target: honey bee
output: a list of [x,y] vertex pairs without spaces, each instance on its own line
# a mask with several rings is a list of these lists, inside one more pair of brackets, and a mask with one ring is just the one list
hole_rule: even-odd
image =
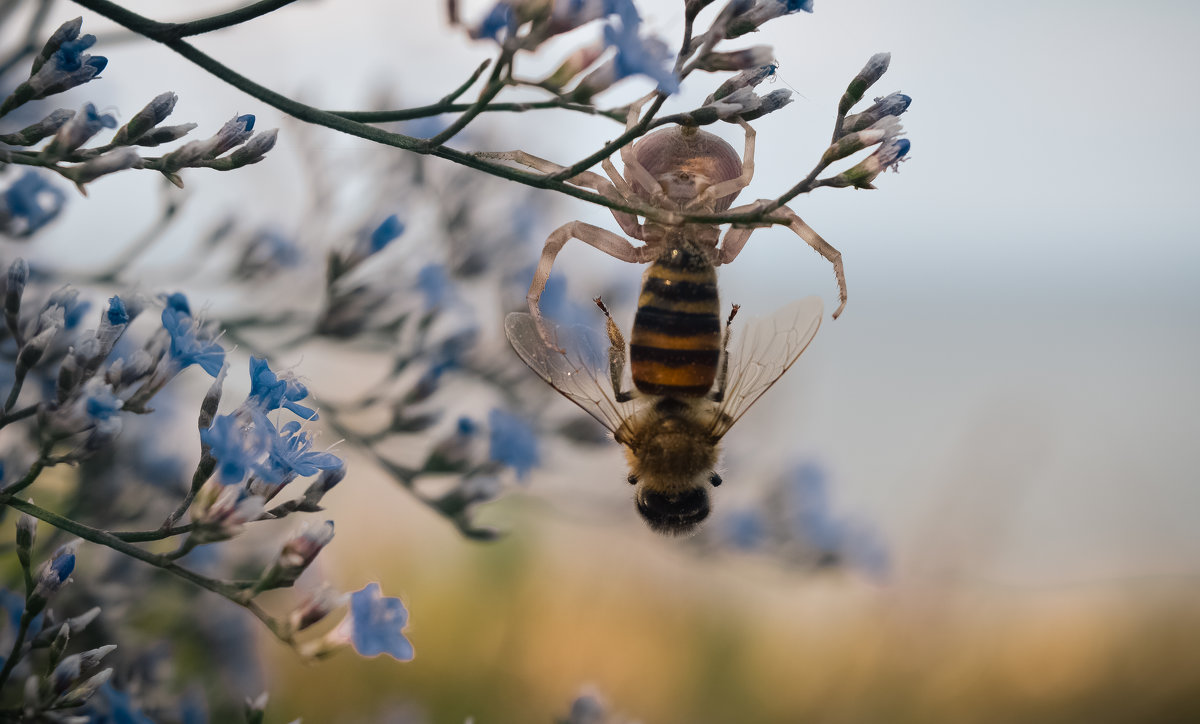
[[[682,213],[727,212],[740,191],[750,184],[754,171],[755,131],[739,118],[746,137],[742,158],[724,139],[695,127],[675,126],[653,132],[620,150],[625,172],[622,177],[608,157],[601,162],[608,179],[590,171],[573,176],[567,181],[628,205],[648,204],[664,213],[642,223],[631,213],[613,210],[616,221],[627,235],[646,243],[639,248],[611,231],[575,220],[554,231],[546,241],[527,296],[529,314],[517,313],[506,318],[506,335],[522,359],[549,384],[605,424],[629,454],[630,482],[640,485],[636,497],[638,510],[654,530],[674,535],[692,530],[710,512],[704,482],[720,483],[715,471],[718,442],[736,420],[799,356],[819,327],[823,307],[816,297],[785,307],[763,327],[750,328],[746,340],[764,339],[763,347],[744,345],[731,383],[727,385],[730,316],[722,333],[715,267],[735,260],[758,224],[731,227],[722,239],[720,225],[684,221]],[[624,338],[606,310],[610,385],[605,390],[586,355],[587,345],[567,346],[547,328],[538,306],[556,256],[569,239],[578,239],[622,261],[648,264],[629,344],[630,372],[637,393],[621,391],[626,356]],[[833,316],[840,315],[847,298],[840,254],[785,205],[773,212],[788,219],[790,228],[833,264],[841,301]],[[519,163],[549,174],[563,172],[563,167],[521,151],[477,155]],[[634,128],[646,98],[630,105],[626,129]],[[752,211],[768,201],[760,201],[731,211]]]
[[[696,289],[686,286],[697,282],[658,276],[670,267],[669,262],[649,269],[631,339],[644,341],[629,345],[633,390],[623,390],[627,356],[624,338],[601,299],[594,300],[604,313],[609,343],[606,375],[603,355],[583,327],[557,329],[551,344],[544,341],[540,324],[530,313],[513,312],[505,320],[506,335],[521,359],[547,383],[603,424],[625,448],[629,469],[628,482],[636,486],[635,507],[653,530],[668,535],[688,534],[710,514],[706,485],[717,486],[723,481],[715,471],[721,439],[759,397],[791,367],[815,336],[824,312],[820,297],[809,297],[785,306],[769,318],[750,325],[739,342],[737,355],[729,355],[730,329],[738,309],[735,304],[722,334],[718,323],[718,356],[710,356],[706,347],[711,337],[707,312],[671,311],[671,303],[688,299]],[[668,291],[655,290],[665,281]],[[694,302],[683,301],[676,309]]]

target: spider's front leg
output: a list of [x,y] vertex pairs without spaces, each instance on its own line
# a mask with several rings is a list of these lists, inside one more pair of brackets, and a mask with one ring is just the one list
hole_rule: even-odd
[[634,263],[643,263],[648,260],[643,251],[646,247],[634,247],[627,239],[607,230],[579,221],[575,221],[564,225],[550,234],[543,248],[527,297],[527,301],[531,315],[535,321],[543,342],[552,349],[559,349],[545,325],[540,308],[540,298],[545,289],[556,256],[569,239],[578,239],[619,260]]
[[[835,320],[845,308],[848,296],[841,253],[826,241],[789,207],[784,206],[772,212],[789,219],[788,227],[833,265],[835,276],[839,290],[839,305],[832,315]],[[723,239],[718,257],[717,264],[726,264],[731,262],[738,256],[756,227],[731,227]],[[732,209],[728,213],[738,213],[755,211],[772,202],[764,198],[754,203]]]
[[[596,191],[602,196],[614,201],[630,203],[636,203],[637,199],[612,183],[599,174],[590,171],[586,171],[567,179],[568,183]],[[551,176],[562,171],[565,167],[523,151],[518,150],[505,152],[476,152],[474,156],[485,159],[510,161],[533,169]],[[614,209],[609,209],[624,232],[637,239],[643,238],[643,229],[634,215]],[[605,163],[612,164],[605,158]]]

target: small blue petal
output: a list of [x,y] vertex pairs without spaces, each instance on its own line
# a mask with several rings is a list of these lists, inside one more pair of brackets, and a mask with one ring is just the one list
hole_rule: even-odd
[[[200,340],[197,336],[194,322],[190,315],[173,306],[169,297],[167,306],[162,313],[162,324],[170,335],[170,355],[184,368],[196,363],[211,376],[216,377],[224,363],[225,351],[218,343],[207,340]],[[186,307],[186,298],[182,302]]]
[[489,446],[489,457],[493,460],[508,465],[514,469],[519,479],[524,479],[530,470],[537,466],[539,462],[538,440],[534,431],[527,421],[504,410],[498,408],[490,411],[488,420],[490,429]]
[[425,299],[425,310],[433,310],[445,307],[452,295],[452,287],[450,279],[443,265],[432,263],[421,268],[417,275],[417,287]]
[[457,430],[458,434],[468,436],[475,434],[478,428],[477,424],[468,417],[463,416],[458,419],[457,424]]
[[511,33],[515,28],[515,14],[509,2],[503,1],[493,6],[489,13],[481,22],[475,32],[475,37],[482,38],[487,37],[498,41],[500,32],[507,29]]
[[236,120],[244,125],[244,131],[252,131],[256,120],[254,114],[245,114],[237,117]]
[[95,69],[95,74],[97,75],[105,69],[108,63],[107,57],[103,56],[91,56],[85,64]]
[[402,234],[405,229],[405,225],[399,219],[397,215],[393,214],[388,217],[371,233],[370,240],[370,253],[375,253],[381,250]]
[[76,299],[75,301],[64,309],[64,327],[69,330],[74,329],[79,325],[88,309],[91,309],[91,302]]
[[352,628],[351,643],[360,655],[371,657],[386,653],[401,661],[411,661],[414,656],[413,647],[402,632],[407,622],[408,613],[400,599],[382,597],[378,583],[370,583],[363,589],[351,594],[350,607],[350,616]]
[[26,222],[23,234],[27,236],[36,232],[58,216],[66,202],[66,195],[37,173],[29,169],[0,195],[0,211],[6,211],[9,216],[22,219]]

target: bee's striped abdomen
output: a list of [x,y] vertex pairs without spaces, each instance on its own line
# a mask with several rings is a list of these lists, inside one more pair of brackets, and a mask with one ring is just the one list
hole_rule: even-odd
[[663,255],[647,269],[630,339],[630,355],[632,378],[638,390],[645,394],[679,397],[701,397],[709,392],[715,380],[721,349],[721,329],[715,269],[706,259],[690,251],[676,248]]

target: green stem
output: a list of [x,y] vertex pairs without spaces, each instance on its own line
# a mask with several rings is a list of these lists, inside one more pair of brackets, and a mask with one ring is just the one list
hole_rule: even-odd
[[19,660],[29,626],[33,618],[29,613],[28,608],[23,611],[20,621],[19,626],[9,654],[6,660],[3,668],[0,672],[0,688],[5,684]]
[[295,0],[260,0],[260,1],[231,11],[191,21],[176,23],[171,25],[175,32],[175,37],[182,38],[211,32],[240,24],[269,13],[295,2]]
[[4,504],[34,517],[80,538],[106,547],[160,569],[202,588],[217,594],[246,609],[262,621],[279,640],[289,645],[295,645],[286,623],[278,621],[245,595],[240,587],[204,576],[175,563],[168,556],[151,553],[131,544],[113,534],[64,517],[29,502],[19,500],[8,495],[0,495],[0,504]]

